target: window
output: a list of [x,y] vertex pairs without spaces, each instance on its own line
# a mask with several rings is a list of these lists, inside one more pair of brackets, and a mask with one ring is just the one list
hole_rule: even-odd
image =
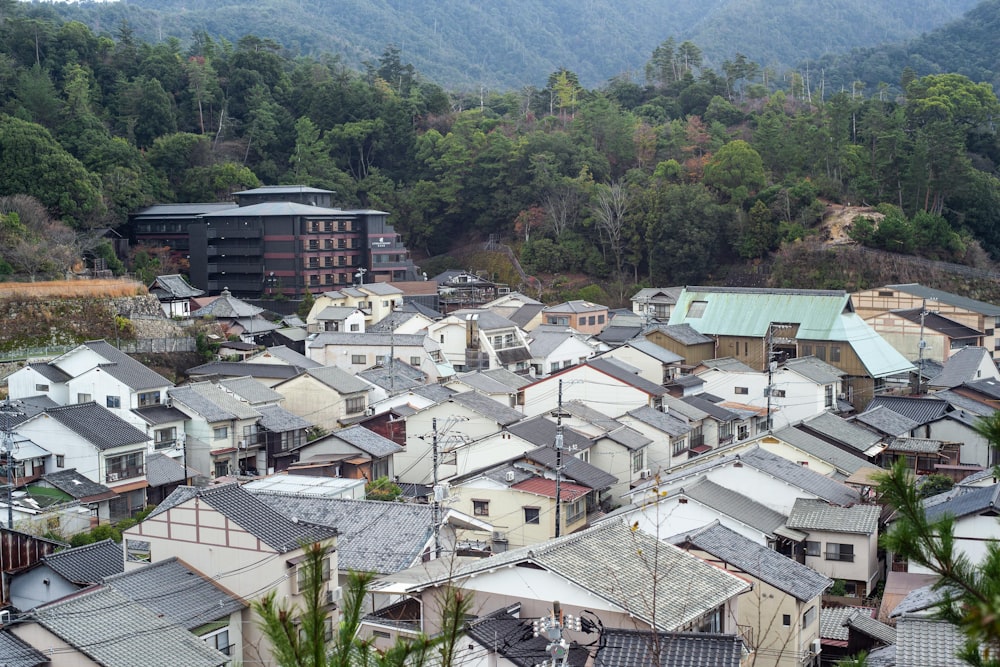
[[830,353],[829,362],[841,362],[841,350],[840,346],[831,345],[830,349]]
[[106,467],[107,471],[106,482],[115,482],[123,480],[142,476],[144,473],[144,452],[139,451],[119,456],[109,457],[106,461]]
[[702,446],[704,443],[703,427],[702,424],[698,424],[698,425],[692,428],[690,433],[691,437],[691,448]]
[[825,361],[826,359],[826,347],[822,345],[817,345],[815,349],[815,356],[819,359]]
[[56,454],[56,466],[59,468],[64,468],[65,466],[65,455],[60,454]]
[[382,306],[385,307],[389,307],[390,305],[390,301],[386,300],[383,300],[382,302]]
[[827,543],[826,550],[825,559],[846,562],[854,562],[854,546],[850,544]]
[[802,356],[812,356],[813,353],[811,344],[804,344],[801,346],[802,352]]
[[833,406],[834,402],[833,399],[834,395],[833,390],[833,385],[827,385],[824,387],[825,393],[825,397],[824,401],[825,407],[829,408]]
[[444,342],[445,344],[445,335],[443,334],[442,333],[439,337],[439,342],[443,344]]
[[121,407],[121,401],[120,396],[112,396],[110,395],[106,397],[106,408],[117,409]]
[[724,443],[728,443],[732,438],[732,422],[724,422],[719,424],[719,440],[720,444]]
[[676,437],[671,439],[672,449],[673,456],[679,455],[684,452],[687,448],[687,442],[686,438],[682,437]]
[[786,395],[786,390],[782,389],[775,389],[771,391],[771,396],[777,398],[784,398]]
[[689,306],[687,316],[689,318],[700,318],[703,316],[707,306],[707,301],[692,301]]
[[600,324],[604,324],[605,322],[605,315],[602,314],[597,316],[597,323]]
[[363,412],[365,409],[365,396],[359,396],[346,399],[345,404],[345,408],[346,414],[357,414]]
[[550,363],[550,373],[554,373],[559,370],[560,366],[561,365],[557,362],[554,362]]
[[151,562],[151,543],[147,541],[128,539],[126,541],[126,560],[132,562]]
[[417,356],[411,356],[409,360],[410,365],[416,367],[420,367],[421,363],[421,357]]
[[160,391],[154,391],[152,392],[143,392],[138,394],[138,401],[139,407],[151,406],[160,404]]
[[540,511],[538,507],[524,507],[524,523],[527,524],[536,525],[540,524]]
[[243,438],[242,443],[244,447],[247,447],[259,444],[260,440],[259,427],[257,423],[243,426]]
[[735,394],[740,395],[748,395],[748,387],[735,387]]
[[350,324],[350,331],[353,332],[359,332],[360,330],[360,324],[358,323],[354,323]]
[[92,401],[92,395],[88,393],[77,393],[77,403],[84,403]]
[[570,503],[567,503],[566,512],[566,525],[569,525],[583,519],[586,511],[586,505],[585,498],[582,497]]
[[362,354],[363,355],[351,355],[351,363],[355,365],[366,364],[367,362],[367,356]]
[[749,436],[749,426],[746,424],[740,424],[737,428],[737,439],[741,441],[747,439]]
[[163,449],[172,447],[176,441],[176,427],[174,427],[154,431],[154,449]]
[[589,316],[588,319],[587,324],[590,325],[595,325],[596,323],[596,316]]
[[590,459],[589,450],[581,450],[577,456],[579,460],[589,463]]
[[48,392],[49,390],[49,385],[47,384],[36,384],[35,387],[35,391],[44,392]]
[[788,627],[791,625],[791,615],[789,614],[783,614],[782,619],[783,626]]
[[806,556],[821,556],[821,543],[818,541],[805,541],[806,549]]
[[213,435],[214,439],[223,439],[228,438],[229,433],[228,426],[214,428]]
[[473,508],[473,514],[476,516],[489,516],[489,501],[485,500],[472,500]]
[[645,454],[644,450],[640,450],[633,452],[632,457],[632,472],[637,473],[645,467]]
[[229,465],[228,461],[216,461],[214,464],[214,477],[221,477],[227,475],[229,472]]
[[812,625],[815,621],[817,616],[816,607],[812,606],[803,614],[802,621],[802,628],[805,629]]

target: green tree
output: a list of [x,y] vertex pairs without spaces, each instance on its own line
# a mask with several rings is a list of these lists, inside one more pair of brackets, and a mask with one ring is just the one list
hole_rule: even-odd
[[726,144],[719,149],[704,168],[704,183],[724,193],[730,201],[741,204],[766,184],[766,177],[761,157],[751,145],[743,140],[736,140]]
[[385,501],[396,501],[402,494],[402,489],[390,479],[384,476],[368,482],[365,486],[366,499],[370,500]]

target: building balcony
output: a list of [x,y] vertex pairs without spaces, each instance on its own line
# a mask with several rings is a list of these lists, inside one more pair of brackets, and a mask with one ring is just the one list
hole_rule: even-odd
[[144,467],[140,465],[117,469],[106,473],[106,483],[115,483],[143,476],[145,474]]
[[258,244],[250,245],[241,245],[237,246],[221,245],[216,244],[207,246],[207,254],[209,257],[230,256],[260,256],[262,253],[262,249]]
[[207,239],[246,239],[253,238],[257,239],[261,238],[263,233],[261,229],[248,227],[246,228],[237,228],[225,229],[207,228],[206,233]]

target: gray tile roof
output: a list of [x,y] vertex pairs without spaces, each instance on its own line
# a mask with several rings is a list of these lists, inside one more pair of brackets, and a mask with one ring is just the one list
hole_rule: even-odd
[[813,417],[805,420],[801,423],[800,427],[843,444],[859,452],[864,452],[880,441],[880,436],[872,431],[861,426],[850,422],[829,412],[823,412]]
[[966,639],[957,626],[947,622],[924,617],[903,616],[897,623],[896,660],[897,667],[961,667],[969,664],[956,656],[957,652],[964,646]]
[[189,468],[186,476],[184,466],[181,462],[166,455],[161,452],[147,453],[145,466],[147,479],[149,486],[154,488],[176,483],[183,482],[186,478],[199,476],[198,472]]
[[758,447],[754,447],[736,456],[744,463],[813,494],[824,500],[840,505],[849,505],[859,501],[858,491],[843,484]]
[[389,296],[402,295],[404,291],[390,283],[385,283],[373,282],[364,284],[359,288],[371,294],[379,296]]
[[853,417],[852,421],[862,424],[880,433],[890,436],[896,436],[907,435],[919,426],[917,422],[894,411],[883,405],[879,405]]
[[959,518],[973,514],[978,514],[987,510],[998,510],[1000,506],[1000,483],[984,487],[970,487],[964,493],[958,494],[946,501],[933,504],[925,503],[925,514],[929,520],[935,520],[947,515]]
[[110,449],[147,442],[151,439],[149,435],[141,431],[103,407],[92,401],[90,402],[57,407],[46,410],[46,414],[65,426],[100,450]]
[[241,599],[213,583],[210,579],[175,558],[170,558],[104,579],[105,585],[132,601],[142,605],[170,622],[190,630],[211,622],[222,619],[247,607]]
[[391,312],[376,323],[366,327],[366,331],[374,333],[388,333],[393,332],[411,319],[419,314],[413,311],[396,310]]
[[881,509],[879,505],[858,504],[848,507],[838,507],[822,500],[797,498],[787,521],[787,527],[807,531],[821,531],[851,533],[870,535],[876,532]]
[[332,526],[338,530],[337,549],[338,568],[342,571],[353,570],[383,574],[394,573],[409,567],[419,560],[432,535],[432,508],[429,504],[401,503],[318,497],[301,494],[264,491],[253,491],[256,497],[286,517]]
[[617,379],[642,391],[653,396],[661,396],[668,393],[665,388],[639,376],[625,371],[619,366],[608,360],[598,358],[588,360],[586,364],[599,371]]
[[934,454],[940,452],[942,445],[942,441],[938,440],[924,438],[898,437],[888,443],[886,449],[896,452],[903,452],[921,454]]
[[261,405],[256,408],[261,415],[259,424],[267,430],[273,433],[280,433],[302,429],[307,429],[313,426],[312,422],[292,413],[281,406],[275,405]]
[[108,361],[108,365],[100,365],[104,370],[134,390],[139,390],[173,386],[174,383],[134,359],[103,340],[98,341],[88,341],[83,345]]
[[531,383],[529,379],[505,369],[500,368],[484,371],[469,372],[457,375],[455,379],[477,390],[488,394],[511,393]]
[[890,613],[890,619],[894,619],[914,613],[927,611],[944,601],[946,592],[954,598],[960,593],[956,589],[946,586],[939,588],[932,583],[909,591]]
[[337,346],[378,346],[387,347],[393,345],[397,347],[423,347],[426,336],[425,334],[399,334],[367,332],[363,333],[341,332],[321,332],[307,344],[309,348],[320,348],[328,345]]
[[682,362],[684,358],[676,354],[645,338],[637,338],[627,342],[626,345],[646,354],[664,364],[672,364]]
[[536,329],[529,334],[528,345],[532,357],[538,359],[544,359],[554,352],[561,345],[568,340],[575,338],[575,336],[572,332],[564,331],[555,332]]
[[975,347],[967,347],[953,353],[945,363],[941,373],[927,382],[929,386],[936,387],[953,388],[968,382],[973,382],[978,379],[977,374],[984,360],[990,360],[989,352],[983,348]]
[[[456,580],[508,566],[529,563],[554,573],[610,603],[618,605],[643,622],[668,630],[679,628],[729,599],[749,589],[748,583],[641,531],[633,531],[621,521],[609,520],[586,530],[492,556],[465,566],[459,566],[447,579]],[[670,572],[670,576],[660,579],[654,599],[650,595],[655,576]]]
[[[728,422],[740,419],[738,414],[709,400],[702,395],[696,395],[683,397],[679,400],[683,403],[696,407],[707,415],[721,422]],[[684,377],[696,377],[694,376],[681,376]]]
[[752,541],[715,521],[702,529],[672,538],[674,545],[685,541],[699,549],[707,552],[725,562],[735,566],[748,574],[777,588],[801,601],[806,602],[820,595],[834,583],[831,579],[771,549]]
[[266,356],[270,356],[278,359],[289,365],[298,367],[302,369],[319,367],[323,365],[313,360],[298,352],[283,345],[279,346],[268,347],[264,352],[259,354],[255,358]]
[[176,274],[156,276],[150,290],[154,294],[161,299],[160,292],[162,292],[163,296],[178,299],[189,298],[204,295],[205,291],[192,286],[186,281],[182,275]]
[[990,398],[996,399],[1000,399],[1000,381],[990,378],[971,382],[967,382],[964,386],[972,389]]
[[48,605],[37,610],[27,617],[29,621],[35,621],[104,667],[135,667],[138,655],[144,667],[214,667],[227,663],[229,658],[208,646],[203,640],[110,588],[102,587]]
[[627,413],[631,417],[660,431],[672,437],[683,435],[691,431],[691,426],[687,421],[671,414],[660,411],[648,406],[643,406]]
[[50,665],[49,657],[40,652],[7,630],[0,630],[0,667],[41,667]]
[[239,398],[253,405],[265,403],[274,403],[283,399],[282,394],[270,388],[263,383],[249,376],[224,379],[217,383],[224,389],[234,394]]
[[382,458],[404,450],[400,445],[360,425],[355,425],[331,433],[328,437],[336,438],[348,443],[375,458]]
[[99,582],[105,577],[122,572],[124,568],[123,546],[110,539],[102,541],[79,547],[67,549],[44,557],[41,561],[68,581],[78,584],[91,584]]
[[315,319],[318,321],[342,321],[359,310],[358,308],[346,306],[328,306],[318,313]]
[[[541,415],[521,421],[506,428],[509,432],[536,446],[542,446],[553,447],[557,433],[558,425],[548,417]],[[582,451],[590,448],[594,441],[582,433],[563,425],[563,447],[571,450]]]
[[379,364],[358,373],[357,377],[361,378],[392,393],[393,395],[426,384],[429,378],[423,371],[397,359],[392,359],[387,365]]
[[638,336],[642,331],[642,326],[638,324],[623,325],[611,323],[595,336],[599,340],[611,346],[618,346]]
[[731,372],[760,373],[746,364],[732,357],[722,357],[719,358],[703,360],[700,364],[710,369],[715,369]]
[[820,609],[820,634],[821,638],[842,641],[847,641],[849,638],[849,629],[845,624],[846,619],[859,611],[869,614],[875,610],[870,608],[860,607],[828,607]]
[[344,370],[334,366],[326,366],[305,370],[306,373],[320,382],[341,394],[350,394],[369,391],[371,388],[369,384]]
[[448,400],[452,401],[477,412],[503,426],[508,426],[521,420],[523,416],[520,412],[476,391],[453,394]]
[[210,423],[231,420],[237,418],[233,413],[194,389],[190,384],[171,389],[168,393],[173,403],[181,405],[196,413]]
[[714,343],[714,339],[697,331],[689,324],[664,325],[658,325],[646,332],[647,334],[651,331],[658,331],[670,338],[684,345],[692,345],[708,343]]
[[701,478],[693,483],[685,485],[679,493],[732,518],[767,535],[774,535],[776,530],[785,524],[786,518],[783,514],[766,506],[735,490],[717,484],[706,478]]
[[283,553],[299,548],[300,544],[326,540],[337,534],[332,527],[315,525],[304,521],[294,521],[277,512],[253,495],[236,484],[230,484],[207,488],[179,487],[164,500],[149,516],[154,517],[196,497],[278,552]]
[[606,437],[628,449],[634,451],[641,449],[654,441],[628,426],[623,426],[620,428],[606,433]]
[[742,664],[744,645],[738,636],[731,634],[689,632],[685,633],[660,633],[659,641],[661,646],[660,659],[658,665],[652,661],[653,638],[652,633],[636,630],[609,628],[602,632],[602,643],[594,660],[594,667],[681,667],[737,667]]
[[102,497],[106,499],[116,497],[116,493],[104,485],[89,479],[74,468],[70,468],[48,473],[42,475],[42,479],[56,488],[76,499],[82,500]]
[[874,397],[867,407],[868,411],[878,406],[884,406],[920,424],[924,424],[938,419],[950,410],[949,404],[945,401],[933,398],[923,398],[881,395]]
[[896,640],[896,629],[873,618],[870,614],[857,610],[844,621],[845,625],[874,639],[888,645],[895,644]]
[[[545,646],[550,642],[545,636],[533,636],[532,619],[528,618],[523,619],[512,616],[506,607],[469,623],[465,630],[468,635],[482,646],[497,653],[516,667],[534,667],[551,657]],[[585,667],[590,652],[571,641],[568,653],[568,667]]]
[[490,310],[482,309],[459,309],[450,314],[456,317],[460,320],[465,321],[467,316],[476,315],[479,329],[482,331],[491,331],[501,329],[517,328],[517,326],[514,322]]
[[847,374],[845,372],[813,356],[788,359],[783,365],[787,368],[818,384],[829,384],[834,383]]
[[791,445],[828,463],[844,474],[849,475],[862,468],[871,467],[871,462],[866,458],[852,454],[832,444],[794,427],[787,427],[772,433],[773,436],[786,442]]
[[255,316],[263,312],[263,309],[232,296],[228,290],[224,289],[222,293],[207,305],[192,312],[191,317],[200,317],[211,316],[217,319],[236,319]]
[[450,388],[440,384],[435,383],[412,388],[411,393],[435,402],[441,402],[449,399],[458,393]]
[[178,409],[162,404],[158,404],[131,410],[132,413],[138,416],[149,425],[156,425],[178,421],[183,421],[187,419],[186,415]]
[[1000,306],[957,295],[914,283],[915,284],[902,284],[888,285],[887,287],[915,296],[957,307],[990,316],[1000,316]]
[[52,382],[57,383],[64,383],[73,378],[57,367],[47,363],[29,363],[27,366]]
[[[567,478],[591,489],[600,490],[608,488],[618,481],[615,476],[603,471],[589,463],[570,455],[564,453],[562,457],[562,474]],[[556,466],[556,449],[551,446],[543,446],[525,453],[524,458],[546,467],[553,472]]]
[[934,393],[933,396],[937,399],[946,400],[956,411],[968,413],[975,417],[986,416],[992,415],[995,410],[994,408],[981,402],[950,390],[945,389]]
[[217,376],[222,377],[241,377],[246,376],[273,379],[287,379],[295,376],[303,372],[305,368],[291,365],[266,363],[218,361],[201,365],[188,369],[187,374],[191,377]]

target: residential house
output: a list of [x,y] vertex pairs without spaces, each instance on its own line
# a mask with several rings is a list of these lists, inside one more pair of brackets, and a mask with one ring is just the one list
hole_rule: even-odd
[[11,576],[9,604],[22,611],[28,611],[75,593],[123,570],[122,546],[111,538],[91,544],[64,550],[44,556],[33,566]]
[[581,300],[572,300],[557,305],[545,307],[542,311],[543,324],[570,327],[582,333],[596,335],[604,329],[608,321],[608,307]]
[[917,309],[930,310],[979,332],[983,332],[983,347],[992,352],[994,359],[998,358],[1000,339],[994,332],[1000,323],[1000,306],[980,301],[916,284],[894,284],[862,291],[851,296],[856,312],[866,320],[874,316],[896,310]]
[[526,377],[500,368],[459,374],[449,380],[445,385],[460,392],[470,390],[479,392],[499,402],[508,404],[512,408],[516,408],[518,390],[531,383],[532,379]]
[[439,575],[432,572],[416,583],[400,581],[394,589],[417,598],[411,604],[390,608],[364,618],[361,637],[376,637],[376,648],[419,629],[432,635],[438,631],[439,620],[422,611],[438,609],[446,586],[457,586],[470,595],[480,616],[520,603],[523,615],[537,618],[551,612],[552,600],[559,600],[564,613],[579,615],[586,610],[599,617],[604,628],[722,633],[737,633],[737,598],[751,587],[747,581],[713,566],[673,546],[617,521],[608,521],[588,529],[456,567]]
[[165,403],[136,408],[131,412],[143,422],[145,432],[150,435],[152,447],[150,453],[157,452],[176,458],[184,458],[185,430],[185,424],[188,418],[185,413],[171,405]]
[[881,577],[883,567],[878,554],[879,517],[882,509],[879,505],[857,504],[850,506],[835,506],[823,499],[809,498],[798,498],[789,514],[788,527],[809,534],[805,542],[805,565],[831,578],[845,581],[847,594],[863,598],[871,594]]
[[958,387],[964,384],[981,380],[992,380],[1000,382],[1000,371],[991,356],[990,351],[980,347],[966,347],[956,351],[948,357],[940,373],[928,380],[924,386],[928,387],[933,390],[948,389]]
[[884,392],[886,378],[912,370],[912,364],[881,338],[855,312],[847,292],[831,290],[798,290],[714,287],[689,287],[684,290],[670,318],[670,325],[689,324],[699,332],[716,340],[718,353],[712,356],[731,356],[758,370],[766,369],[774,354],[790,357],[814,356],[846,372],[843,380],[847,400],[857,407],[864,407],[875,395]]
[[267,469],[266,449],[259,436],[261,412],[214,384],[207,382],[196,382],[171,389],[169,395],[172,405],[189,417],[185,423],[185,466],[189,466],[206,476],[214,478],[236,473],[251,474]]
[[[318,325],[319,316],[329,308],[360,310],[364,316],[364,323],[359,330],[363,332],[366,326],[381,321],[403,303],[403,291],[389,283],[368,283],[345,287],[336,291],[325,292],[317,296],[306,318],[306,325],[310,332],[327,330]],[[343,331],[352,331],[349,329],[339,329]]]
[[307,333],[330,332],[342,332],[361,333],[365,332],[366,315],[364,311],[354,307],[346,306],[328,306],[315,315],[315,321],[307,327]]
[[986,439],[976,431],[975,427],[982,414],[981,410],[969,407],[967,399],[974,396],[984,397],[981,391],[990,392],[992,384],[1000,388],[1000,383],[992,380],[981,380],[923,397],[899,396],[882,396],[873,401],[871,408],[882,406],[916,423],[917,427],[899,436],[938,440],[944,443],[958,443],[958,451],[948,453],[949,465],[986,467],[993,463],[995,454]]
[[593,340],[599,343],[605,350],[612,349],[640,336],[646,327],[644,319],[633,314],[629,311],[619,310],[609,311],[610,322],[600,333],[595,335]]
[[875,315],[865,320],[871,327],[901,354],[911,360],[922,356],[945,363],[956,351],[969,347],[983,347],[984,332],[970,327],[946,316],[917,307],[912,309],[893,310]]
[[118,493],[112,490],[104,484],[95,481],[83,475],[74,468],[66,468],[44,474],[32,486],[54,489],[61,492],[71,499],[79,502],[81,506],[89,508],[90,521],[98,524],[111,522],[111,501],[117,498]]
[[[304,571],[301,566],[307,546],[317,543],[333,545],[329,555],[330,567],[324,567],[324,577],[328,579],[337,571],[336,529],[286,517],[234,483],[205,488],[180,487],[141,522],[123,531],[126,572],[148,564],[177,558],[245,601],[253,601],[270,592],[292,604],[302,604],[300,581]],[[271,657],[253,612],[245,608],[242,619],[244,662],[269,661]],[[325,599],[336,600],[335,586],[324,590]]]
[[687,365],[694,366],[703,361],[717,357],[717,344],[715,339],[696,330],[691,324],[682,323],[673,325],[659,324],[644,331],[645,338],[684,359]]
[[752,443],[770,452],[809,468],[824,475],[842,479],[873,465],[869,459],[860,454],[852,453],[806,431],[793,427],[786,427],[755,439]]
[[278,405],[261,405],[256,408],[261,415],[257,437],[265,448],[268,474],[285,469],[297,458],[296,453],[308,441],[308,431],[315,426],[310,420],[305,419]]
[[[621,423],[627,425],[650,439],[650,443],[646,448],[646,468],[654,475],[669,470],[679,462],[687,461],[692,455],[691,448],[704,446],[704,437],[700,422],[693,422],[671,410],[660,411],[644,405],[618,418]],[[695,438],[699,439],[697,443],[693,442]]]
[[530,362],[531,370],[535,376],[541,377],[583,362],[594,355],[594,349],[584,341],[579,333],[565,327],[549,325],[541,325],[533,330],[528,337],[528,344],[532,357]]
[[284,397],[287,410],[303,419],[327,430],[336,429],[345,421],[365,414],[370,402],[371,384],[340,368],[332,366],[308,369],[292,378],[275,385],[274,389]]
[[740,597],[737,624],[751,629],[751,648],[755,653],[755,667],[798,667],[803,664],[803,656],[817,658],[820,635],[820,618],[823,593],[834,583],[831,579],[781,554],[744,537],[716,521],[703,528],[669,538],[670,542],[709,563],[752,581],[754,587]]
[[145,667],[171,667],[182,664],[191,667],[216,667],[229,663],[229,657],[213,648],[183,627],[172,622],[107,586],[99,586],[76,595],[36,609],[11,626],[10,631],[25,643],[53,658],[53,665],[101,665],[105,667],[134,667],[138,659]]
[[884,437],[854,420],[846,420],[829,412],[822,412],[794,425],[795,428],[827,442],[854,456],[874,460],[884,447]]
[[684,359],[678,355],[643,337],[639,337],[628,341],[621,345],[601,354],[599,358],[618,360],[639,369],[639,375],[650,382],[664,385],[671,381],[679,375]]
[[238,362],[216,361],[189,368],[187,374],[191,381],[216,381],[227,378],[251,377],[265,385],[271,387],[290,378],[294,377],[310,367],[318,367],[322,365],[314,362],[307,366],[303,367],[281,363],[263,362]]
[[398,359],[392,359],[385,362],[377,364],[368,369],[357,373],[356,377],[369,383],[371,387],[369,398],[369,403],[378,412],[388,405],[393,405],[396,401],[389,401],[392,397],[426,385],[430,380],[426,374],[418,368],[410,365]]
[[[626,425],[579,401],[571,401],[562,404],[566,415],[562,421],[589,438],[592,443],[587,449],[587,461],[599,469],[615,477],[618,481],[610,490],[611,497],[618,498],[634,484],[651,477],[652,471],[648,455],[652,439],[638,430]],[[510,428],[517,429],[523,424],[543,422],[537,420],[527,420]],[[552,423],[545,418],[544,423]]]
[[216,351],[216,357],[220,360],[234,361],[241,362],[256,354],[259,350],[259,344],[233,340],[220,343]]
[[281,325],[271,321],[262,316],[264,309],[248,303],[233,296],[227,287],[224,287],[219,295],[207,304],[190,313],[192,318],[211,318],[222,326],[227,335],[234,335],[239,337],[241,341],[254,344],[262,344],[264,336],[282,327]]
[[377,322],[368,326],[365,330],[374,333],[387,333],[408,335],[417,334],[426,334],[428,328],[436,319],[426,315],[410,304],[407,304],[394,310]]
[[118,497],[110,500],[110,520],[115,521],[127,517],[143,509],[146,504],[146,486],[145,459],[151,437],[136,428],[107,409],[92,401],[48,409],[18,425],[18,434],[38,443],[52,454],[48,464],[51,472],[73,468],[92,481],[107,485]]
[[519,292],[509,292],[483,304],[482,308],[493,312],[513,322],[525,332],[530,332],[543,323],[542,312],[546,305]]
[[177,487],[188,484],[195,480],[201,481],[205,478],[194,469],[186,468],[182,462],[160,452],[155,452],[147,455],[146,464],[146,472],[149,485],[147,492],[147,501],[149,505],[157,505],[173,492]]
[[399,359],[421,370],[430,378],[435,381],[442,377],[448,377],[454,372],[447,360],[442,354],[440,346],[427,335],[419,334],[401,335],[378,333],[321,332],[307,344],[307,356],[326,367],[337,367],[350,373],[355,374],[376,364],[384,364],[390,359]]
[[250,362],[258,364],[272,364],[286,366],[296,367],[301,370],[319,367],[323,365],[305,356],[302,350],[295,350],[283,345],[277,345],[266,348],[250,358]]
[[400,445],[360,425],[354,425],[333,432],[301,446],[297,451],[299,460],[289,468],[297,474],[319,474],[371,481],[385,477],[391,479],[395,477],[395,469],[393,463],[393,455],[403,450]]
[[475,309],[471,310],[458,310],[428,327],[428,337],[440,345],[442,357],[458,372],[503,368],[515,372],[527,372],[532,357],[525,334],[515,323],[488,310]]
[[643,288],[631,297],[632,310],[635,314],[653,321],[662,322],[668,322],[671,312],[682,292],[683,287],[670,287],[668,288]]
[[178,274],[157,276],[148,287],[149,293],[157,298],[166,317],[183,318],[188,318],[191,313],[190,305],[191,299],[205,294],[204,290],[191,286],[183,276]]

